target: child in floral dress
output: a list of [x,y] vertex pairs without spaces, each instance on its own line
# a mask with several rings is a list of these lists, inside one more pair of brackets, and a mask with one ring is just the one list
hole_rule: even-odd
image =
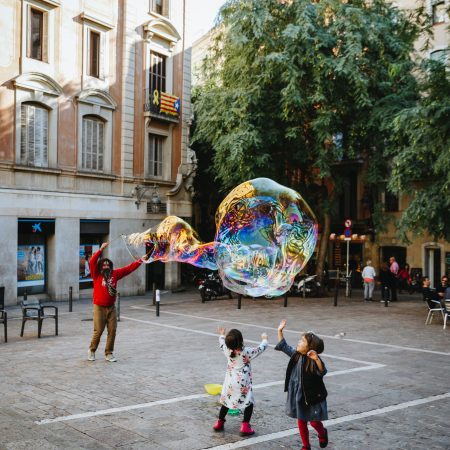
[[219,419],[213,427],[215,431],[222,431],[224,428],[225,417],[229,409],[235,409],[244,410],[244,416],[240,431],[241,436],[253,435],[254,431],[249,424],[253,410],[254,400],[252,385],[252,372],[250,361],[262,353],[268,347],[267,334],[265,333],[261,334],[262,342],[256,348],[244,347],[242,333],[238,330],[232,328],[225,337],[225,328],[222,327],[218,329],[219,335],[219,344],[227,359],[227,368],[220,398],[220,402],[222,406],[219,413]]

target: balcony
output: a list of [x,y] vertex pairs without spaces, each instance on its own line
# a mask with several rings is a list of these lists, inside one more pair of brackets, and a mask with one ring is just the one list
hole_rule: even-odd
[[144,89],[144,115],[164,121],[172,123],[179,123],[179,114],[181,105],[180,102],[180,98],[171,94],[157,90]]

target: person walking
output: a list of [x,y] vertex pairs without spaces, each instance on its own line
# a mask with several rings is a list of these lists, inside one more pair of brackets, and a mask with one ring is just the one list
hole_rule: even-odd
[[390,271],[393,275],[391,290],[391,301],[397,301],[397,289],[399,270],[399,266],[397,262],[396,261],[395,257],[391,256],[389,260],[390,265],[389,268]]
[[139,260],[133,262],[127,266],[117,269],[113,269],[113,263],[110,259],[104,258],[100,258],[102,252],[108,245],[108,243],[103,243],[98,251],[93,255],[89,261],[90,272],[93,282],[93,323],[94,327],[93,334],[89,348],[88,361],[95,361],[95,353],[98,347],[101,337],[106,325],[107,331],[107,339],[105,349],[105,359],[109,362],[116,362],[117,360],[113,354],[117,324],[117,320],[115,303],[117,292],[117,282],[137,269],[141,264],[145,258],[145,256]]
[[372,264],[372,260],[367,260],[366,265],[362,272],[362,276],[364,284],[364,301],[372,301],[373,293],[375,286],[375,282],[376,272]]
[[324,351],[324,344],[322,339],[311,331],[302,334],[295,348],[291,347],[284,338],[283,331],[286,325],[286,320],[282,320],[278,328],[278,343],[275,347],[275,350],[281,351],[290,357],[286,372],[285,385],[284,391],[288,392],[285,411],[288,416],[297,419],[302,445],[302,450],[311,450],[309,438],[308,421],[317,432],[320,447],[325,448],[328,444],[328,432],[321,421],[328,420],[327,401],[327,391],[324,384],[323,379],[327,372],[325,365],[318,355]]
[[227,359],[227,368],[220,398],[221,408],[219,414],[219,418],[213,428],[217,432],[224,430],[225,418],[230,408],[244,411],[240,432],[241,436],[246,436],[254,434],[254,430],[250,427],[250,420],[253,412],[254,398],[252,386],[252,370],[250,361],[264,352],[268,345],[267,334],[263,333],[261,337],[262,340],[258,347],[253,348],[244,346],[243,337],[240,331],[236,329],[231,329],[225,337],[225,328],[219,326],[219,344]]

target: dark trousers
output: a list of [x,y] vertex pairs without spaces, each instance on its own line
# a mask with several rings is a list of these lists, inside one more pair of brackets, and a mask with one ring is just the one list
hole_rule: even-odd
[[[243,422],[250,422],[253,410],[253,404],[251,404],[245,408]],[[223,405],[222,406],[219,413],[219,419],[224,420],[226,415],[228,412],[229,408]]]

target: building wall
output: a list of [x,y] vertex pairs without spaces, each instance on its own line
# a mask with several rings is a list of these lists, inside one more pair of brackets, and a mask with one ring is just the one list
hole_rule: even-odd
[[[0,0],[0,26],[5,32],[0,52],[0,223],[4,232],[0,238],[7,264],[0,262],[0,284],[6,287],[6,304],[16,304],[18,300],[18,246],[22,239],[19,220],[50,221],[54,230],[45,239],[46,290],[41,297],[59,300],[68,299],[69,286],[73,288],[74,298],[91,296],[91,289],[79,289],[81,222],[87,220],[104,221],[109,231],[100,237],[111,242],[106,253],[119,268],[145,253],[143,249],[127,249],[120,235],[143,231],[159,223],[167,212],[147,213],[147,206],[152,190],[145,191],[140,204],[136,205],[137,198],[130,193],[139,184],[149,189],[156,182],[162,202],[167,204],[167,210],[181,212],[185,218],[191,215],[190,191],[183,184],[190,167],[187,158],[187,117],[184,113],[176,124],[145,117],[143,91],[148,74],[146,64],[145,25],[156,18],[149,10],[149,3],[136,0],[26,0],[20,1]],[[21,101],[31,101],[47,105],[49,109],[49,167],[37,167],[20,164]],[[177,36],[171,58],[178,58],[179,62],[172,65],[174,69],[172,91],[182,98],[182,111],[190,112],[190,77],[186,77],[185,58],[183,51],[183,0],[170,0],[170,17],[160,18]],[[105,120],[105,160],[103,173],[80,170],[83,114],[93,114]],[[151,122],[153,128],[165,129],[170,143],[168,176],[164,179],[148,179],[144,174],[146,123]],[[48,21],[48,62],[27,58],[27,16],[30,7],[44,10]],[[87,75],[89,30],[101,33],[100,78]],[[119,291],[122,295],[141,294],[145,291],[145,267],[120,282]],[[166,267],[168,286],[174,288],[179,280],[179,264],[173,264]]]

